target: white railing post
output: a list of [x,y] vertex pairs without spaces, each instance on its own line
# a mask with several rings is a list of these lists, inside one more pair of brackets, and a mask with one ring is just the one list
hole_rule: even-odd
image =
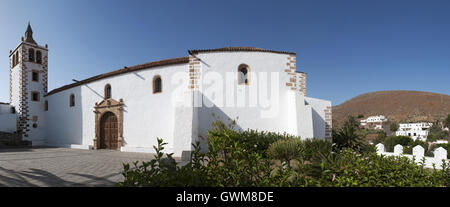
[[412,154],[413,152],[413,156],[415,156],[416,161],[421,161],[423,159],[425,150],[424,149],[422,146],[418,145],[416,146],[411,150],[413,150]]
[[399,155],[403,154],[403,146],[399,144],[395,146],[394,149],[394,155]]
[[434,157],[436,161],[448,160],[447,159],[447,150],[443,149],[445,148],[440,147],[438,148],[434,151]]
[[385,152],[385,148],[383,144],[381,143],[380,143],[376,145],[377,153],[378,154],[380,155],[381,154]]
[[442,160],[447,160],[447,150],[443,149],[445,148],[440,147],[436,149],[435,148],[434,155],[434,159],[436,168],[441,168],[442,164]]

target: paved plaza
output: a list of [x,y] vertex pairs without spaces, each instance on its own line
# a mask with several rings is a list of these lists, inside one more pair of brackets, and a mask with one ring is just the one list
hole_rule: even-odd
[[37,186],[54,187],[74,187],[97,186],[105,187],[114,186],[115,183],[122,181],[124,178],[121,173],[123,169],[122,163],[131,163],[135,161],[148,161],[153,158],[154,154],[121,152],[106,150],[83,150],[60,148],[35,148],[33,149],[0,149],[0,187],[33,187]]

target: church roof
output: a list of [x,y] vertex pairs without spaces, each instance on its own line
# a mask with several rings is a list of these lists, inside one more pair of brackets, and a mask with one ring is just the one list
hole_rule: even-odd
[[[189,63],[189,57],[182,57],[178,58],[175,58],[158,61],[146,63],[129,67],[124,68],[110,72],[102,74],[74,83],[57,88],[49,92],[46,96],[48,96],[65,90],[85,84],[106,78],[122,74],[150,68],[155,67],[176,64]],[[189,50],[189,54],[196,54],[206,52],[241,52],[239,51],[246,52],[265,52],[283,54],[290,54],[294,55],[297,53],[290,52],[269,50],[253,47],[225,47],[223,48],[211,49]]]
[[49,92],[46,96],[48,96],[65,90],[89,83],[106,78],[114,76],[131,72],[133,72],[150,68],[155,67],[168,65],[177,64],[188,63],[189,61],[189,57],[182,57],[178,58],[175,58],[163,60],[152,62],[146,63],[124,68],[110,72],[102,74],[71,84],[63,86],[59,88],[57,88]]
[[282,51],[269,50],[260,48],[252,47],[223,47],[225,48],[208,49],[190,50],[189,49],[189,54],[193,54],[207,52],[266,52],[284,54],[290,54],[294,55],[297,53]]

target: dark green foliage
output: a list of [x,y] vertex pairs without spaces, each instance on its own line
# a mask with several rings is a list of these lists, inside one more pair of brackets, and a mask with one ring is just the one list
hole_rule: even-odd
[[391,137],[387,137],[384,142],[385,150],[388,152],[393,152],[395,146],[399,144],[403,146],[404,147],[408,146],[411,142],[413,142],[412,138],[411,138],[407,136],[389,136]]
[[364,135],[362,131],[358,127],[359,125],[354,118],[350,116],[344,125],[340,128],[336,130],[333,130],[333,142],[338,150],[349,148],[359,152],[365,147]]
[[387,137],[387,136],[386,132],[382,131],[381,131],[377,133],[378,135],[376,139],[375,139],[373,144],[375,145],[379,143],[384,143]]
[[[450,143],[446,143],[448,144],[435,144],[431,145],[430,150],[428,151],[433,151],[438,148],[441,147],[447,150],[447,152],[450,152]],[[447,158],[450,159],[450,153],[447,153]],[[432,156],[434,156],[433,154]]]
[[415,164],[413,161],[405,157],[389,157],[379,156],[374,153],[366,155],[359,155],[348,150],[343,152],[333,160],[327,160],[324,164],[324,169],[323,174],[324,180],[331,180],[327,186],[366,187],[415,187],[448,186],[450,183],[450,171],[448,167],[444,165],[442,170],[427,169],[420,165]]
[[391,132],[395,132],[398,131],[399,127],[399,124],[395,122],[391,122],[393,123],[390,123],[390,130]]
[[448,116],[444,119],[443,124],[443,126],[447,128],[448,129],[449,129],[447,132],[448,134],[447,138],[450,140],[450,114],[448,114]]
[[138,161],[134,163],[132,168],[129,164],[124,164],[124,172],[122,173],[125,178],[123,182],[118,183],[117,186],[128,187],[165,187],[169,186],[178,187],[205,186],[209,186],[213,185],[212,181],[208,178],[207,169],[204,164],[206,160],[203,154],[200,153],[199,143],[193,145],[195,149],[192,156],[192,161],[186,165],[181,167],[176,165],[176,163],[171,154],[166,154],[166,159],[163,152],[164,146],[168,143],[164,143],[162,139],[158,139],[158,146],[154,148],[156,152],[155,159],[149,162],[142,162],[140,165]]
[[427,139],[428,142],[433,142],[437,140],[447,139],[449,135],[448,132],[448,131],[443,130],[442,127],[443,126],[445,127],[446,124],[445,119],[442,123],[438,120],[430,127],[429,132]]
[[270,158],[283,161],[287,166],[288,167],[290,167],[290,161],[294,159],[299,158],[302,153],[302,149],[301,145],[302,143],[300,139],[294,139],[296,138],[292,139],[280,140],[270,145],[267,152]]
[[422,146],[423,147],[425,151],[423,152],[426,154],[428,154],[428,144],[425,142],[418,140],[414,140],[416,141],[409,142],[407,146],[404,146],[403,151],[404,154],[412,154],[412,149],[418,145]]

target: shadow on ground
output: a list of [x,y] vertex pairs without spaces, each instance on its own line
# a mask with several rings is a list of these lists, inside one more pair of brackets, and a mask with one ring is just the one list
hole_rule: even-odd
[[103,177],[99,177],[87,174],[73,173],[69,173],[69,175],[76,176],[84,178],[85,181],[81,182],[72,182],[61,178],[45,170],[32,168],[28,170],[24,171],[18,171],[10,170],[0,167],[0,171],[4,171],[0,175],[0,187],[110,187],[114,186],[115,182],[108,179],[119,174],[117,173],[111,174]]

